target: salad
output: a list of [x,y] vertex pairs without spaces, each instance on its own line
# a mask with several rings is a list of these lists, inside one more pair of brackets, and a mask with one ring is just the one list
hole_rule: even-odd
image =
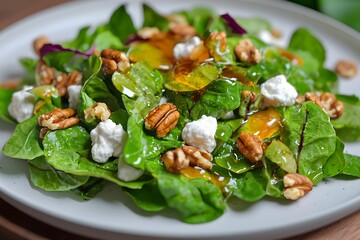
[[3,155],[27,161],[32,185],[46,191],[71,191],[81,198],[89,200],[102,190],[105,184],[115,184],[142,209],[153,213],[169,208],[176,209],[180,220],[189,223],[201,223],[214,220],[226,212],[228,198],[237,198],[241,201],[255,202],[267,197],[300,201],[316,189],[316,185],[323,180],[340,175],[360,177],[360,157],[344,153],[344,142],[360,140],[360,126],[357,120],[360,113],[360,100],[355,96],[337,94],[338,75],[325,67],[326,51],[320,40],[309,29],[301,28],[294,31],[288,43],[284,44],[279,34],[266,19],[258,18],[245,18],[218,13],[212,9],[201,7],[171,13],[167,15],[158,13],[148,5],[143,4],[144,21],[141,27],[135,26],[124,4],[115,10],[107,22],[94,28],[84,27],[75,38],[67,42],[55,43],[45,37],[40,37],[33,42],[37,58],[25,58],[20,60],[28,74],[20,82],[0,84],[0,117],[5,121],[16,124],[15,132],[2,148]]

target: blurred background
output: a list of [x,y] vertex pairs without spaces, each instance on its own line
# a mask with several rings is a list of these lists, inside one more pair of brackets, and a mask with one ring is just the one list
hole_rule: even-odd
[[[293,2],[323,13],[342,22],[360,32],[360,0],[281,0],[284,1]],[[71,0],[14,0],[10,1],[4,0],[0,0],[0,30],[7,26],[13,22],[19,19],[29,15],[34,12],[53,6],[57,4],[70,1]]]
[[323,13],[342,22],[360,32],[360,0],[287,0],[287,1],[302,5]]

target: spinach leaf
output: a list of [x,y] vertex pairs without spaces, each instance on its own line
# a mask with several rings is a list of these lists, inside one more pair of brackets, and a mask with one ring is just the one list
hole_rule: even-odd
[[75,125],[75,126],[65,129],[53,131],[49,131],[46,135],[43,140],[44,152],[46,158],[56,155],[60,155],[56,152],[64,150],[71,152],[77,153],[81,156],[85,157],[89,154],[91,146],[91,140],[90,135],[83,127]]
[[89,177],[87,176],[79,176],[66,173],[58,170],[53,167],[47,163],[43,156],[35,159],[29,162],[29,169],[31,181],[33,185],[41,189],[48,191],[66,191],[74,189],[84,184],[88,181]]
[[120,124],[122,125],[125,131],[127,131],[127,124],[129,116],[129,115],[125,110],[121,109],[119,109],[111,114],[110,118],[113,122],[117,124],[117,125]]
[[334,153],[336,145],[336,136],[334,128],[333,128],[328,115],[320,108],[315,104],[311,102],[305,102],[301,107],[297,106],[292,106],[287,108],[284,115],[284,132],[282,137],[283,141],[293,152],[298,164],[298,172],[310,178],[314,184],[315,184],[322,180],[323,176],[322,168],[328,158]]
[[80,51],[84,52],[90,49],[92,45],[93,41],[93,39],[90,33],[89,34],[90,27],[88,26],[81,28],[78,33],[74,40],[67,42],[62,43],[62,47],[76,49]]
[[360,101],[356,96],[337,95],[336,98],[344,103],[344,111],[341,117],[331,121],[335,129],[337,134],[343,141],[350,142],[356,141],[360,139],[360,122],[357,120],[360,119]]
[[229,185],[229,189],[233,194],[234,196],[247,202],[255,202],[259,200],[265,196],[266,194],[267,179],[263,176],[261,171],[262,170],[258,169],[256,170],[247,172],[235,178],[235,184],[231,184]]
[[345,164],[344,153],[344,144],[337,136],[336,141],[336,147],[334,152],[327,160],[323,167],[324,178],[332,177],[340,173],[343,169]]
[[111,111],[115,111],[121,108],[120,107],[118,100],[109,90],[106,84],[101,78],[94,76],[92,77],[86,81],[81,91],[84,95],[84,93],[96,102],[102,102],[106,104],[109,108]]
[[297,163],[292,152],[285,144],[278,140],[272,140],[270,144],[266,149],[265,152],[265,156],[271,161],[275,163],[281,168],[285,171],[289,173],[296,173],[297,171]]
[[35,73],[36,66],[38,62],[38,59],[28,58],[22,58],[21,57],[20,62],[23,68],[26,72],[26,74],[23,78],[21,82],[22,87],[23,86],[28,85],[34,85],[36,84]]
[[31,160],[43,155],[43,151],[40,142],[39,135],[40,131],[40,127],[38,124],[38,117],[36,115],[20,123],[16,126],[15,131],[3,147],[2,152],[5,155],[14,158],[29,160]]
[[165,31],[168,29],[169,21],[166,17],[163,16],[158,13],[148,5],[147,4],[143,4],[143,14],[144,18],[143,27],[156,27],[161,31]]
[[239,153],[235,144],[235,143],[231,144],[227,143],[224,143],[214,154],[214,160],[218,166],[228,170],[234,173],[239,174],[244,173],[253,169],[254,169],[254,165],[249,162],[243,155]]
[[136,29],[134,25],[130,15],[127,13],[125,5],[122,5],[114,11],[109,21],[109,27],[112,33],[116,36],[118,36],[121,41],[124,42],[128,39],[129,35],[134,34],[136,33]]
[[220,71],[214,64],[209,63],[205,63],[198,66],[184,66],[184,71],[170,71],[164,74],[165,86],[167,89],[174,91],[178,91],[182,92],[193,91],[201,90],[207,86],[212,82],[218,78]]
[[170,174],[159,174],[158,179],[159,189],[166,200],[169,206],[177,210],[180,214],[183,221],[189,223],[198,223],[207,222],[217,218],[222,215],[226,207],[224,203],[222,195],[219,189],[214,185],[202,179],[197,179],[189,181]]
[[195,28],[200,37],[203,37],[208,31],[209,27],[212,23],[214,19],[218,18],[218,15],[213,9],[205,7],[196,7],[188,11],[178,12],[181,14],[186,17],[187,20],[189,24]]
[[115,87],[119,92],[123,93],[122,97],[126,110],[131,114],[141,114],[144,118],[149,111],[157,105],[160,99],[162,93],[163,81],[162,75],[158,71],[151,68],[147,63],[143,62],[138,62],[131,67],[130,72],[126,74],[115,72],[112,76],[112,82]]
[[111,168],[109,169],[103,165],[90,160],[86,157],[90,154],[91,142],[90,136],[83,127],[77,126],[70,127],[71,128],[49,132],[45,137],[43,141],[45,157],[47,162],[56,169],[71,174],[83,176],[87,176],[106,179],[119,185],[120,186],[124,186],[130,188],[140,188],[148,180],[133,182],[126,182],[122,181],[117,178],[117,171],[113,171]]
[[311,76],[301,69],[295,65],[290,62],[287,58],[281,56],[277,49],[268,49],[265,54],[265,58],[262,59],[259,63],[248,68],[247,75],[250,76],[254,74],[261,74],[261,79],[260,77],[259,83],[263,82],[270,78],[280,74],[284,74],[287,78],[288,82],[294,86],[299,94],[304,94],[310,91],[314,91],[314,80]]
[[87,58],[78,55],[73,52],[68,52],[62,51],[64,52],[57,52],[49,53],[42,57],[45,62],[49,67],[53,67],[57,70],[63,72],[68,73],[68,74],[76,70],[82,69],[86,62]]
[[147,211],[153,212],[160,211],[166,208],[167,204],[165,200],[161,194],[157,185],[155,181],[153,181],[144,185],[143,185],[141,189],[135,189],[123,188],[122,190],[131,197],[131,199],[135,202],[138,207]]
[[9,123],[16,124],[16,122],[10,115],[8,111],[8,107],[11,101],[12,97],[12,94],[16,91],[11,89],[6,89],[0,88],[0,118]]
[[238,82],[224,79],[218,79],[210,84],[203,95],[201,96],[199,101],[193,107],[190,114],[191,118],[195,120],[201,118],[202,115],[211,116],[218,118],[222,117],[228,112],[233,110],[239,107],[240,103],[240,97],[242,89],[240,84]]
[[276,197],[274,198],[279,198],[283,196],[282,192],[283,188],[283,184],[282,180],[284,173],[283,175],[280,169],[279,171],[279,166],[266,158],[263,158],[262,161],[264,166],[262,169],[262,176],[267,180],[266,183],[266,194],[269,196]]
[[162,76],[158,71],[151,68],[147,63],[143,62],[139,62],[134,64],[131,68],[129,73],[127,75],[117,72],[114,73],[112,80],[116,88],[121,92],[129,97],[133,97],[128,93],[124,90],[127,89],[131,91],[137,96],[150,94],[154,95],[158,95],[161,93],[163,86],[163,80]]
[[261,31],[267,30],[265,31],[271,31],[271,25],[266,19],[259,17],[250,17],[252,18],[246,17],[247,18],[241,17],[237,17],[236,19],[237,23],[245,29],[246,29],[247,33],[255,35]]
[[326,57],[326,53],[325,49],[322,44],[308,29],[304,28],[298,28],[292,35],[289,44],[289,49],[298,50],[302,50],[307,51],[312,54],[312,56],[316,58],[318,61],[321,67],[324,63]]
[[112,33],[112,32],[108,30],[100,33],[94,38],[94,42],[93,43],[97,51],[101,51],[108,48],[116,49],[120,49],[119,50],[123,48],[123,44],[122,43],[117,36]]
[[128,139],[125,145],[123,150],[124,160],[129,164],[137,168],[145,170],[145,164],[146,160],[158,156],[167,149],[172,148],[180,147],[183,143],[180,141],[175,139],[171,140],[166,140],[158,139],[153,136],[146,134],[143,129],[143,118],[138,115],[131,115],[128,120],[127,130],[128,134]]
[[319,68],[317,73],[315,73],[314,80],[314,88],[317,90],[324,92],[337,92],[338,90],[338,78],[335,72],[332,71],[328,69],[324,68],[320,67],[322,68]]
[[342,169],[341,174],[349,175],[351,176],[360,177],[360,157],[358,156],[353,155],[349,154],[344,154],[345,162],[344,168]]
[[129,114],[134,115],[140,115],[144,117],[145,118],[150,111],[157,106],[160,100],[160,96],[149,95],[145,96],[140,96],[135,99],[130,98],[125,95],[122,95],[122,100],[126,110]]
[[90,177],[86,183],[78,188],[72,189],[73,192],[80,196],[85,200],[89,200],[95,197],[97,193],[98,193],[102,190],[105,183],[105,180],[100,178]]
[[224,199],[221,192],[217,186],[201,178],[190,180],[181,175],[176,175],[166,172],[160,162],[154,161],[148,161],[147,168],[153,175],[156,178],[159,190],[166,201],[169,207],[176,209],[180,214],[181,219],[185,222],[190,223],[201,223],[210,221],[215,219],[222,215],[226,207]]
[[83,72],[83,78],[85,81],[95,76],[100,72],[101,68],[102,62],[101,58],[95,55],[91,55],[87,60],[87,65],[84,67]]

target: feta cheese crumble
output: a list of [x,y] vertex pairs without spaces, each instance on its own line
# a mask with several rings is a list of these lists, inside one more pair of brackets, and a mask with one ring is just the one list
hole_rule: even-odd
[[216,145],[215,135],[217,128],[217,122],[216,118],[203,115],[200,119],[186,124],[182,132],[182,137],[186,144],[197,147],[197,148],[206,150],[210,153],[215,149]]
[[80,85],[71,85],[67,87],[67,89],[69,97],[69,107],[75,109],[76,109],[80,101],[80,94],[82,86]]
[[111,156],[119,157],[123,149],[124,144],[127,138],[127,133],[123,129],[122,124],[116,125],[110,118],[108,120],[101,122],[90,132],[92,143],[92,147],[91,151],[92,155],[94,161],[101,163],[106,163]]
[[9,103],[8,110],[9,114],[19,123],[33,116],[33,112],[36,100],[36,99],[35,95],[27,91],[28,89],[29,88],[24,88],[24,89],[13,93],[10,104]]
[[136,168],[125,162],[121,155],[118,162],[118,178],[124,181],[132,181],[138,179],[144,172],[143,170]]
[[271,106],[277,107],[278,106],[290,106],[295,104],[298,94],[296,90],[291,84],[287,82],[287,80],[285,76],[281,74],[273,77],[269,79],[260,86],[261,90],[261,93],[264,97],[264,101],[266,105]]
[[257,33],[258,38],[269,45],[271,45],[279,47],[285,47],[287,43],[287,41],[286,40],[282,38],[278,38],[274,37],[270,31],[266,30],[262,30]]
[[183,57],[187,57],[196,47],[201,45],[202,44],[202,40],[198,37],[196,35],[185,42],[176,44],[173,49],[173,54],[176,60],[177,60]]

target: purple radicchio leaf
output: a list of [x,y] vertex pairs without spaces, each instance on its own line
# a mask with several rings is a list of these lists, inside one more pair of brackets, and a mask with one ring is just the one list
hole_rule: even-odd
[[234,33],[241,34],[245,34],[248,32],[238,24],[234,18],[227,13],[226,14],[222,14],[221,17],[222,18],[226,21],[227,25],[231,28]]
[[91,48],[90,50],[85,53],[81,52],[81,51],[65,48],[58,44],[44,44],[42,48],[40,50],[40,56],[41,58],[48,54],[58,52],[72,52],[76,54],[84,57],[90,57],[94,52],[95,48]]

